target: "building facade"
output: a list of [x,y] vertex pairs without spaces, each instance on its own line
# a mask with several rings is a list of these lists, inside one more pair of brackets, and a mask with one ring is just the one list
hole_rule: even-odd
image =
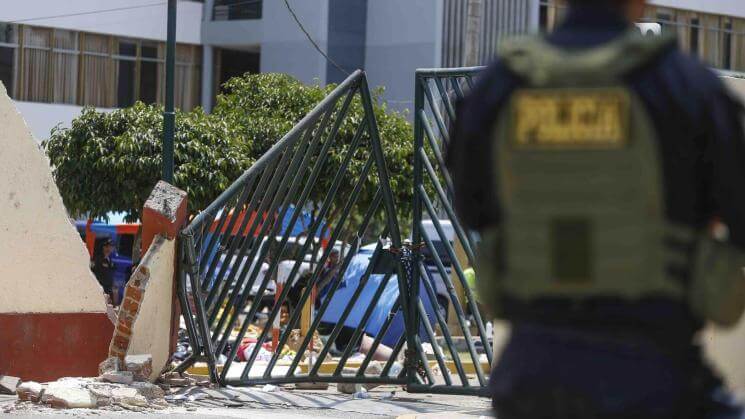
[[[643,21],[648,22],[659,23],[664,31],[670,32],[676,35],[683,50],[694,55],[712,67],[723,71],[745,72],[745,2],[738,0],[718,0],[714,1],[698,0],[650,0]],[[559,22],[567,9],[558,0],[541,0],[539,15],[539,25],[542,30],[550,30]]]
[[[491,60],[503,38],[522,32],[553,29],[567,9],[556,0],[288,0],[293,14],[282,0],[182,0],[178,2],[176,88],[176,107],[187,110],[199,105],[210,111],[222,84],[230,78],[244,73],[275,72],[289,73],[305,83],[337,83],[358,67],[366,70],[371,87],[385,86],[384,100],[395,110],[410,110],[413,106],[413,73],[417,68],[485,65]],[[68,125],[85,105],[104,110],[132,105],[135,101],[163,103],[164,77],[166,2],[149,0],[68,0],[28,0],[8,2],[0,11],[0,78],[38,138],[45,139],[56,124]],[[745,3],[740,0],[652,0],[644,20],[662,23],[664,30],[677,32],[684,48],[717,68],[745,72]]]

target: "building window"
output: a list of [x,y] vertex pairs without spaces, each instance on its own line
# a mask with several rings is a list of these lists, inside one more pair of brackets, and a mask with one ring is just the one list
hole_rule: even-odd
[[142,102],[150,104],[156,102],[158,97],[158,63],[163,60],[159,60],[159,49],[157,44],[143,43],[141,50],[140,75],[139,89],[140,93],[139,97]]
[[549,6],[546,2],[541,2],[539,9],[539,28],[541,32],[547,32],[549,28],[548,27],[549,21],[548,17],[549,9],[548,11]]
[[[139,100],[148,103],[164,102],[164,43],[55,29],[0,23],[0,80],[6,87],[10,96],[24,101],[73,104],[108,108],[130,106]],[[175,105],[181,109],[188,110],[198,105],[201,85],[200,78],[201,47],[178,44],[177,48],[176,77],[176,98]]]
[[53,93],[52,102],[59,103],[75,104],[77,99],[78,73],[78,63],[79,59],[78,44],[78,34],[72,31],[60,30],[54,29],[54,46],[52,56],[52,71],[50,83],[53,87]]
[[724,24],[724,29],[722,37],[722,64],[723,68],[728,70],[732,69],[732,35],[733,27],[731,21],[726,21]]
[[692,18],[690,21],[690,25],[689,40],[690,50],[691,54],[696,55],[699,53],[699,32],[700,26],[699,28],[700,23],[698,18]]
[[115,105],[114,96],[114,67],[111,58],[112,45],[108,36],[89,34],[84,34],[83,39],[83,59],[82,57],[83,67],[81,71],[82,83],[82,99],[80,104],[101,107],[112,107]]
[[230,20],[247,20],[262,19],[263,0],[216,0],[213,7],[213,20],[219,21]]
[[52,97],[51,86],[51,46],[52,30],[44,28],[37,28],[25,26],[22,32],[21,60],[22,76],[20,97],[24,100],[39,102],[51,102]]
[[16,29],[14,25],[0,23],[0,82],[4,85],[10,98],[15,96],[14,88],[15,86],[15,68],[17,45]]
[[135,101],[136,93],[135,88],[136,84],[137,42],[130,40],[119,40],[118,47],[118,55],[114,57],[116,61],[115,67],[116,71],[117,97],[116,101],[118,107],[125,107],[133,105]]

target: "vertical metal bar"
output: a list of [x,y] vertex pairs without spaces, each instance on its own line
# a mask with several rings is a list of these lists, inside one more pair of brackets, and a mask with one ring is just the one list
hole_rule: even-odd
[[[412,207],[413,211],[412,218],[413,222],[412,229],[412,244],[418,246],[421,241],[421,221],[422,213],[421,200],[416,191],[423,181],[422,174],[422,164],[421,155],[416,151],[424,149],[423,135],[424,135],[422,116],[424,107],[424,99],[423,84],[425,79],[417,73],[415,75],[415,107],[414,130],[413,199]],[[406,327],[408,339],[407,344],[407,348],[416,348],[416,337],[419,327],[419,312],[416,308],[419,297],[420,277],[418,269],[413,269],[411,275],[411,293],[408,297],[412,303],[411,307],[410,321]],[[407,375],[409,382],[413,382],[416,378],[418,373],[415,368],[413,363],[409,363]],[[422,362],[426,362],[425,358]]]
[[174,86],[175,60],[176,38],[177,0],[168,0],[167,28],[166,69],[166,92],[164,117],[163,161],[163,180],[169,183],[173,183],[174,169],[174,139],[175,123],[174,100],[175,91]]

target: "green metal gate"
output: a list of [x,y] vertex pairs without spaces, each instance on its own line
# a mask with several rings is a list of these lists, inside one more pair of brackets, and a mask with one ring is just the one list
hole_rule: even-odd
[[[425,383],[412,383],[409,388],[413,391],[477,394],[484,394],[493,360],[491,334],[480,312],[475,294],[468,282],[467,277],[474,264],[474,237],[461,225],[452,207],[453,184],[444,163],[444,152],[449,140],[449,129],[455,119],[455,104],[473,85],[473,78],[482,68],[455,68],[451,69],[424,69],[416,71],[415,84],[415,108],[414,191],[412,241],[423,247],[412,276],[412,304],[410,318],[423,326],[426,334],[413,334],[417,346],[423,338],[440,343],[429,356],[440,369],[440,378],[428,373]],[[437,298],[438,285],[445,289],[447,312],[437,311],[433,322],[422,306],[423,297],[430,299]],[[439,327],[440,336],[436,337],[434,328],[427,326],[432,323]]]

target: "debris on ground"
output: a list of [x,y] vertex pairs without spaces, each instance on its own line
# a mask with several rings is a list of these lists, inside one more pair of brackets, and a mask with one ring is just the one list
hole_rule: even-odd
[[110,357],[100,363],[98,368],[99,376],[109,372],[115,372],[121,370],[121,360],[117,357]]
[[[31,381],[20,384],[15,391],[19,399],[18,404],[29,403],[38,403],[58,409],[83,408],[93,409],[110,407],[115,410],[144,411],[152,409],[160,410],[168,406],[165,397],[165,391],[157,385],[147,382],[152,371],[152,356],[148,354],[140,355],[127,356],[124,362],[114,357],[107,359],[99,364],[99,377],[82,378],[65,377],[53,382],[43,384]],[[187,379],[196,383],[196,379],[189,377]]]
[[185,373],[173,372],[163,373],[157,382],[168,387],[182,387],[197,386],[210,387],[212,384],[208,376]]
[[135,381],[148,381],[153,369],[152,364],[152,356],[149,354],[144,354],[142,355],[127,355],[124,360],[125,370],[132,373]]
[[133,383],[134,379],[133,373],[129,371],[110,371],[102,374],[100,377],[102,381],[110,383],[125,384],[127,385]]
[[44,391],[44,387],[40,383],[32,381],[28,381],[21,384],[17,387],[16,392],[18,396],[19,400],[24,401],[39,402]]
[[0,394],[4,394],[9,395],[15,394],[17,388],[20,383],[20,378],[11,376],[0,375]]

